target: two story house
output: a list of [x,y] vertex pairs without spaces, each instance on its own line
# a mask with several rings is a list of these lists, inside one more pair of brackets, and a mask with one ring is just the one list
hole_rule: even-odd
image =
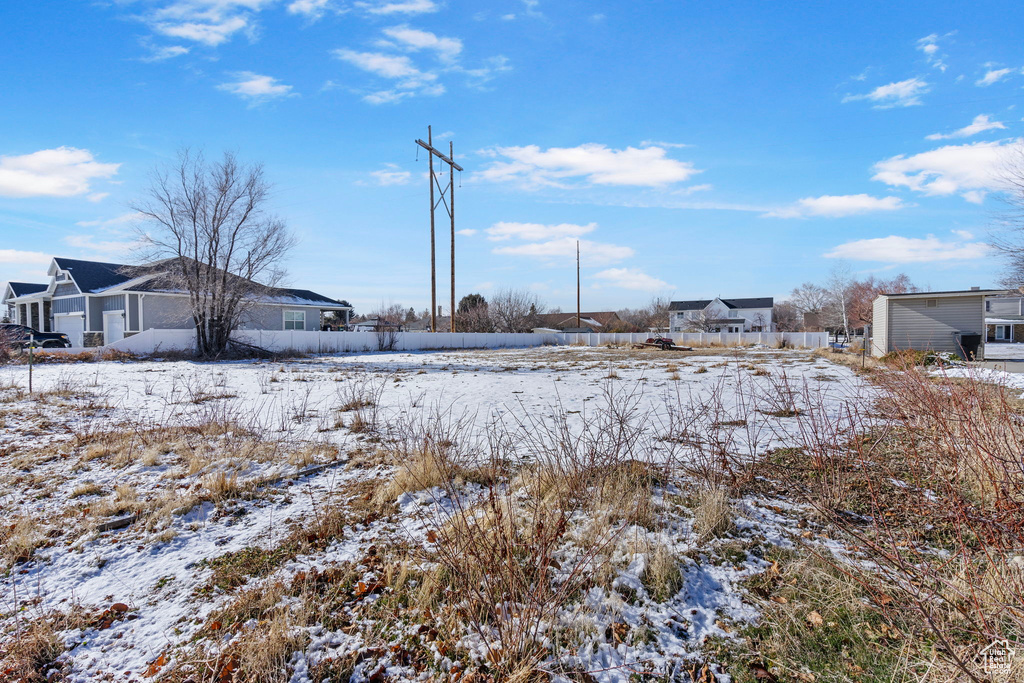
[[773,332],[773,315],[774,301],[771,297],[725,299],[716,297],[711,299],[670,302],[669,311],[671,332],[724,332],[731,333],[754,332]]

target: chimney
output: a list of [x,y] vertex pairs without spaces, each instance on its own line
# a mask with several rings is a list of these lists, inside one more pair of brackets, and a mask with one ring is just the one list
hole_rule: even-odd
[[978,286],[972,286],[971,288],[970,286],[970,291],[980,291],[980,287]]
[[442,317],[443,315],[442,311],[442,307],[443,306],[439,305],[437,307],[437,315],[438,317]]

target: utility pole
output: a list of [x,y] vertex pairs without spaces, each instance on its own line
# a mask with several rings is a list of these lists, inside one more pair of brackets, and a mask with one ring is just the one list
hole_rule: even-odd
[[454,179],[454,164],[453,143],[450,139],[449,144],[449,158],[453,161],[449,166],[450,210],[451,246],[451,264],[450,295],[450,333],[456,332],[455,323],[456,304],[455,273],[455,216]]
[[[450,154],[447,156],[433,146],[431,126],[428,126],[428,140],[417,139],[415,143],[428,151],[429,169],[430,211],[431,269],[431,332],[437,332],[436,318],[437,314],[436,291],[435,225],[435,210],[439,204],[443,204],[450,218],[451,234],[451,331],[454,331],[455,300],[455,229],[454,206],[454,170],[465,170],[454,161],[453,146],[450,140]],[[442,187],[433,170],[433,162],[435,156],[449,165],[449,178],[446,186]],[[435,184],[439,193],[438,199],[435,203],[434,196]]]
[[581,328],[581,317],[580,294],[580,257],[579,240],[577,240],[577,288],[577,329]]

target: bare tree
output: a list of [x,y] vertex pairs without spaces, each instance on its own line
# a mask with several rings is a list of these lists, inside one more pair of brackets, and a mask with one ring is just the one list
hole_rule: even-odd
[[267,211],[271,187],[260,164],[241,164],[233,152],[225,152],[222,160],[208,163],[202,154],[183,149],[172,167],[155,170],[145,197],[131,207],[143,217],[142,236],[149,248],[148,258],[163,260],[153,266],[165,286],[185,290],[189,295],[189,309],[196,328],[198,352],[204,357],[217,357],[226,350],[231,334],[248,311],[282,279],[281,262],[294,243],[285,222]]
[[377,341],[378,351],[390,351],[395,350],[406,314],[406,309],[400,304],[386,305],[382,302],[378,308],[373,312],[371,318],[377,320],[373,328]]
[[850,333],[850,313],[851,299],[855,282],[850,268],[847,263],[838,263],[832,269],[825,287],[830,296],[830,303],[834,308],[835,314],[839,317],[836,322],[840,322],[845,336],[848,340]]
[[1004,160],[999,175],[999,179],[1004,189],[1003,198],[1010,208],[1001,218],[1002,230],[994,234],[990,239],[990,244],[1004,260],[1004,269],[1000,284],[1008,289],[1015,289],[1024,294],[1024,144],[1018,143]]
[[657,295],[652,297],[646,308],[647,314],[647,319],[645,327],[668,331],[670,328],[670,311],[671,297],[667,295]]
[[493,297],[488,306],[490,317],[498,332],[528,332],[538,325],[540,314],[544,313],[545,307],[535,294],[528,290],[522,289],[515,290],[506,288],[498,291]]
[[775,330],[779,332],[793,332],[800,331],[803,327],[803,314],[795,304],[789,301],[783,301],[774,305],[773,314]]
[[830,300],[830,294],[825,288],[810,282],[806,282],[792,290],[789,302],[802,314],[812,313],[813,314],[820,314],[826,307]]
[[688,316],[684,324],[686,331],[695,332],[711,332],[716,331],[721,327],[721,322],[728,314],[726,310],[716,304],[709,304],[708,306],[697,311],[693,312],[692,316]]

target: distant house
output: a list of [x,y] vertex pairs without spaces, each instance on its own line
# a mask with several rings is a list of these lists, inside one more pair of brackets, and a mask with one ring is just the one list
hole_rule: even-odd
[[1024,297],[1016,295],[986,297],[985,304],[985,315],[986,343],[1024,343]]
[[[19,322],[17,305],[12,302],[19,297],[40,293],[46,290],[47,285],[34,283],[8,282],[5,288],[2,300],[4,304],[3,318],[10,322]],[[41,331],[52,331],[43,329],[39,326],[39,322],[45,322],[45,318],[41,320],[39,310],[32,309],[30,316],[26,318],[27,322],[21,322]]]
[[403,325],[399,323],[373,318],[357,322],[351,324],[352,331],[363,332],[371,332],[383,329],[389,329],[398,332],[403,331]]
[[[48,269],[49,283],[8,283],[1,303],[12,313],[12,320],[46,332],[61,332],[68,335],[74,346],[102,346],[148,329],[190,329],[194,327],[187,292],[171,289],[162,283],[160,264],[139,266],[62,258],[53,258]],[[333,311],[349,315],[352,309],[346,302],[335,300],[308,290],[277,288],[260,297],[246,313],[240,325],[240,329],[261,330],[320,330],[324,312]]]
[[670,331],[674,333],[683,332],[725,332],[729,333],[773,331],[773,317],[774,301],[772,297],[726,299],[720,298],[671,302],[669,307]]
[[536,325],[533,331],[576,332],[605,332],[615,323],[621,320],[615,311],[606,311],[604,312],[580,312],[578,322],[576,313],[556,313],[540,314],[536,316]]
[[974,288],[966,291],[955,291],[891,294],[883,294],[874,299],[871,350],[873,356],[882,356],[894,351],[906,349],[927,350],[955,353],[968,358],[984,358],[985,311],[987,298],[1006,293],[1001,290],[985,290]]
[[[407,332],[431,332],[431,318],[427,316],[413,321],[409,322],[403,324],[403,330]],[[451,320],[450,316],[436,316],[436,329],[440,332],[449,332],[451,328]]]

